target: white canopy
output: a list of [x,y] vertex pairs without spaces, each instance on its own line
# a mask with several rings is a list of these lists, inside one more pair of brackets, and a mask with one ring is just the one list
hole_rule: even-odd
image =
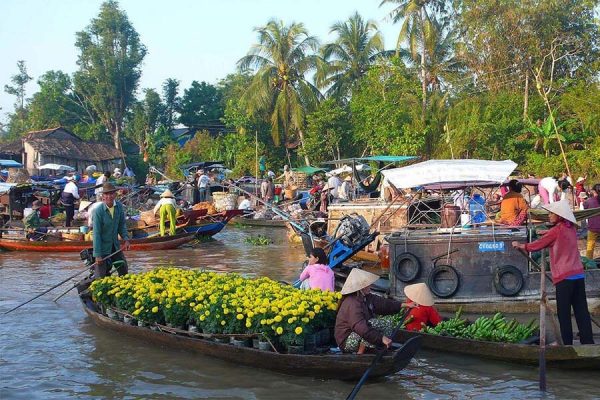
[[[347,165],[343,165],[342,167],[332,170],[326,173],[326,176],[332,176],[334,173],[338,175],[346,173],[352,173],[352,167],[351,167]],[[361,171],[368,170],[370,169],[369,165],[365,164],[359,164],[356,164],[356,167],[357,171]]]
[[437,183],[462,182],[496,182],[503,183],[518,165],[510,160],[496,161],[469,159],[461,159],[459,160],[431,160],[404,167],[386,170],[381,171],[387,180],[397,188],[412,188],[429,184]]
[[56,164],[52,163],[48,163],[38,167],[38,169],[48,169],[60,171],[75,171],[75,168],[65,165]]

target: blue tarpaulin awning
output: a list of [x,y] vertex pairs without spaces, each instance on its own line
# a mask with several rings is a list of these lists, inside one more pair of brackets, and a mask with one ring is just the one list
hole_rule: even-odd
[[373,156],[353,158],[342,159],[324,162],[321,164],[349,164],[353,162],[368,162],[372,161],[376,162],[380,162],[397,163],[408,161],[419,158],[415,156],[400,156],[382,155],[379,156]]
[[12,160],[9,160],[3,159],[1,160],[0,161],[0,168],[22,168],[23,166],[22,164],[16,161]]

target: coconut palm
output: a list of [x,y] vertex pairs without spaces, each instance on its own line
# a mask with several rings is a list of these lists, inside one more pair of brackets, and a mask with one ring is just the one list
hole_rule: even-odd
[[321,51],[322,57],[326,61],[318,71],[316,77],[317,85],[322,88],[329,87],[327,94],[339,98],[343,98],[351,94],[351,90],[354,83],[365,74],[368,68],[378,56],[390,55],[384,51],[383,39],[375,22],[371,20],[366,21],[356,12],[346,21],[340,21],[331,26],[330,33],[337,33],[337,39],[332,43],[326,44]]
[[[322,97],[318,89],[306,80],[306,75],[315,70],[321,59],[316,53],[319,46],[318,39],[309,35],[303,24],[295,23],[285,26],[282,21],[271,20],[265,26],[256,28],[258,35],[258,43],[252,46],[248,54],[238,61],[238,67],[242,72],[252,69],[257,70],[248,88],[241,99],[247,106],[249,112],[253,113],[264,112],[269,116],[273,141],[277,146],[297,134],[302,142],[306,111],[316,108],[318,100]],[[307,156],[304,161],[309,162]]]
[[427,7],[429,5],[436,10],[441,10],[444,5],[443,0],[384,0],[380,3],[380,7],[386,4],[394,4],[398,5],[388,14],[394,23],[402,21],[402,26],[398,38],[396,49],[399,53],[402,42],[407,41],[409,50],[415,59],[419,49],[421,53],[420,65],[421,69],[420,73],[422,84],[422,119],[424,121],[427,101],[427,92],[426,47],[422,45],[427,42],[426,37],[430,32],[432,27],[430,18]]

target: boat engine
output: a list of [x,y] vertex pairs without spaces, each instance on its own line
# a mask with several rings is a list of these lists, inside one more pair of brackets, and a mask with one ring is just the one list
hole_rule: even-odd
[[353,247],[365,239],[369,234],[370,228],[365,218],[362,215],[354,214],[347,215],[342,218],[336,230],[335,237],[339,239],[342,243],[348,247]]

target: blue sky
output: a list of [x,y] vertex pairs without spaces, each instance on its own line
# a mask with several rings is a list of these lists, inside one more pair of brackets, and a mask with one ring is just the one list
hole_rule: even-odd
[[[165,79],[174,78],[181,81],[180,90],[188,87],[193,80],[214,83],[235,70],[235,62],[248,52],[251,45],[256,42],[255,27],[263,25],[271,18],[281,19],[286,23],[302,21],[310,32],[324,42],[331,40],[329,29],[333,23],[346,19],[356,10],[366,19],[374,19],[384,36],[386,48],[394,48],[400,27],[391,23],[386,17],[392,6],[379,7],[380,0],[188,0],[120,0],[119,5],[126,13],[149,51],[144,62],[140,88],[159,88]],[[16,62],[25,59],[29,75],[35,79],[27,86],[27,97],[38,91],[37,78],[48,70],[61,70],[70,74],[76,70],[77,51],[74,45],[76,32],[84,29],[98,13],[102,0],[0,0],[0,61],[0,121],[6,122],[6,113],[13,110],[14,97],[4,92],[4,85],[10,83],[10,77],[18,72]]]

